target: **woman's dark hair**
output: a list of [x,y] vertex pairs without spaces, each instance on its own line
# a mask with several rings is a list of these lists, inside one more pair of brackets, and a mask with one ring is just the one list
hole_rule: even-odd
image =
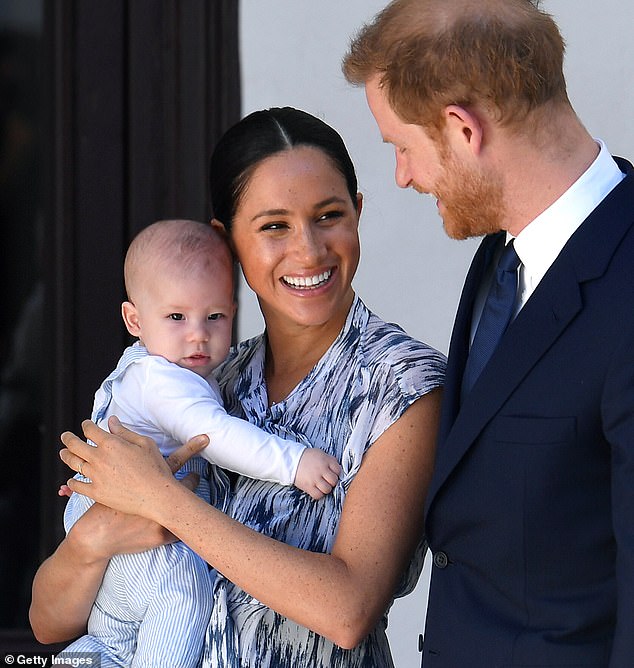
[[299,146],[309,146],[323,151],[346,180],[347,188],[355,207],[357,202],[357,180],[355,170],[342,138],[332,127],[308,113],[289,107],[257,111],[251,113],[229,129],[216,144],[210,160],[210,186],[213,215],[229,232],[238,206],[254,170],[264,160],[278,153]]

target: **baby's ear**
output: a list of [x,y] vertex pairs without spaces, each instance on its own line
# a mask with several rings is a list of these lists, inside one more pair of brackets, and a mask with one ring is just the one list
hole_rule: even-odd
[[140,337],[141,331],[137,310],[134,304],[128,301],[122,302],[121,311],[123,320],[127,330],[133,337]]

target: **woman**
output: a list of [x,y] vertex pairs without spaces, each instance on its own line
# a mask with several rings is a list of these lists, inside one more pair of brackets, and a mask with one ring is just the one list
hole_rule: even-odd
[[[212,202],[216,219],[224,225],[248,283],[257,295],[266,325],[266,333],[242,344],[218,374],[228,410],[274,433],[300,437],[336,456],[344,470],[335,491],[317,503],[287,487],[239,477],[231,483],[221,471],[217,507],[207,505],[175,480],[151,442],[113,424],[111,436],[87,421],[83,432],[100,446],[94,449],[72,434],[63,434],[62,460],[91,479],[91,485],[69,480],[69,486],[118,511],[139,516],[131,519],[98,505],[93,518],[87,513],[35,576],[31,622],[39,638],[52,643],[81,633],[107,560],[116,552],[141,550],[167,540],[159,525],[188,544],[217,571],[214,610],[207,638],[205,665],[236,666],[392,666],[384,620],[396,591],[408,592],[414,585],[423,560],[422,532],[424,499],[431,472],[444,357],[371,314],[354,293],[351,284],[359,258],[358,224],[362,201],[351,162],[339,134],[318,119],[294,109],[275,109],[251,114],[227,132],[214,151],[211,163]],[[188,454],[201,446],[190,443],[184,449]],[[58,591],[66,591],[60,610]]]

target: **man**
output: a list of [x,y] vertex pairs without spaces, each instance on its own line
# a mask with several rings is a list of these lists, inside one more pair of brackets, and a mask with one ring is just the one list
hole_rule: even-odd
[[368,102],[384,140],[395,145],[397,184],[435,195],[447,234],[456,239],[485,235],[467,276],[452,335],[436,464],[426,507],[426,533],[434,557],[422,665],[462,668],[514,666],[607,666],[621,668],[634,666],[634,170],[627,161],[612,158],[604,145],[590,136],[569,104],[563,73],[564,44],[554,20],[527,0],[395,0],[358,34],[343,63],[348,81],[365,85]]

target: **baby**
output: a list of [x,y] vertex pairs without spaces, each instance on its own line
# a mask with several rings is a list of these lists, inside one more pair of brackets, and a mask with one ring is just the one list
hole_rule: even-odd
[[[254,425],[225,413],[217,384],[210,374],[229,354],[235,307],[233,289],[233,260],[225,238],[209,225],[187,220],[170,220],[156,222],[140,232],[128,249],[124,270],[128,300],[121,305],[125,327],[139,341],[125,350],[115,370],[105,380],[95,395],[92,419],[106,430],[109,415],[116,415],[125,426],[154,440],[165,457],[196,434],[207,434],[211,443],[184,468],[202,475],[197,493],[213,503],[215,495],[207,462],[250,477],[296,486],[316,500],[333,490],[341,470],[337,460],[320,450],[266,433]],[[141,553],[112,557],[88,621],[88,634],[75,641],[58,656],[79,652],[100,652],[102,666],[197,666],[212,605],[213,576],[206,563],[180,542]],[[81,494],[71,494],[63,519],[67,533],[93,502]]]

